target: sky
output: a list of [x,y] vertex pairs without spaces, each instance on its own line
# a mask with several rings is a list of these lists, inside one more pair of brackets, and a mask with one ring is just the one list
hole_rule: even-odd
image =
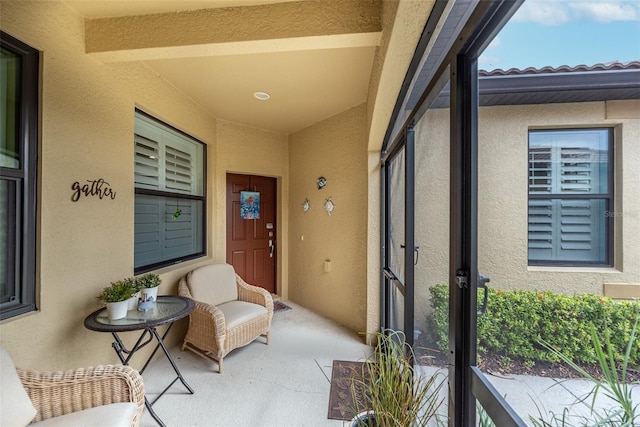
[[617,61],[624,63],[640,59],[640,0],[615,1],[577,0],[526,0],[523,4],[479,58],[479,68],[486,70],[535,67],[540,68],[547,66],[557,67],[563,65],[575,66],[580,65],[592,65]]

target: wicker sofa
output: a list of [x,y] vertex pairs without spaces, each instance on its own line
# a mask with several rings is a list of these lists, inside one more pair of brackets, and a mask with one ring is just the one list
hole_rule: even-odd
[[182,278],[179,285],[179,295],[194,299],[195,307],[189,317],[189,325],[182,349],[188,349],[201,356],[218,363],[218,372],[222,372],[224,357],[232,350],[246,345],[263,335],[268,345],[269,341],[270,327],[273,314],[273,300],[271,294],[263,288],[247,284],[229,264],[208,264],[192,271]]
[[141,376],[136,370],[128,366],[118,365],[106,365],[59,372],[41,372],[16,368],[7,352],[0,347],[0,426],[24,426],[29,425],[41,427],[85,425],[94,427],[105,426],[113,426],[134,427],[139,425],[144,407],[144,388]]

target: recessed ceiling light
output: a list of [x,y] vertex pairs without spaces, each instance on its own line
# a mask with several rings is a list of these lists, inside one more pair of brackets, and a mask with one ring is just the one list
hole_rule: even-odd
[[256,99],[261,100],[268,100],[270,97],[271,96],[267,93],[266,92],[258,91],[253,94]]

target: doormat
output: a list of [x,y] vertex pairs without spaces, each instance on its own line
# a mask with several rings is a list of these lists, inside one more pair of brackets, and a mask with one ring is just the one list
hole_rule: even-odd
[[[362,408],[363,394],[362,386],[359,381],[355,382],[352,380],[366,378],[368,375],[368,371],[365,366],[365,362],[344,361],[334,360],[332,367],[332,375],[329,399],[328,418],[337,420],[350,421],[358,412],[358,408]],[[352,383],[354,384],[355,396],[359,404],[354,404],[354,394],[352,390]]]
[[274,306],[274,313],[276,312],[280,312],[284,311],[291,310],[291,307],[279,301],[275,301],[273,302]]

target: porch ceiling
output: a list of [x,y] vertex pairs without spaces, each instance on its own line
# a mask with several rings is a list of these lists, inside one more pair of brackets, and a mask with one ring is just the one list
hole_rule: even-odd
[[[105,62],[141,61],[217,118],[258,128],[290,133],[307,127],[366,101],[375,51],[381,39],[380,0],[202,0],[152,1],[148,0],[104,1],[66,0],[67,4],[85,18],[85,46],[87,54]],[[268,92],[272,98],[261,102],[252,95],[257,91]]]

